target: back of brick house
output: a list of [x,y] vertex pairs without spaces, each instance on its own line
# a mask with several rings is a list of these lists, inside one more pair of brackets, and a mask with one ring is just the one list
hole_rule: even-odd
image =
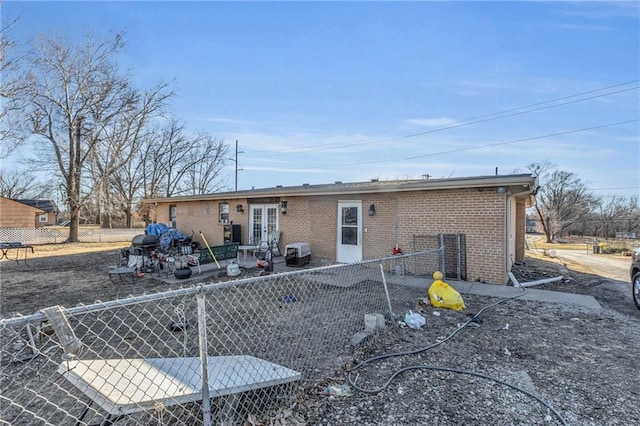
[[397,245],[406,253],[413,251],[415,235],[463,234],[465,238],[466,275],[468,280],[502,284],[508,281],[507,275],[513,262],[521,261],[524,257],[526,206],[532,202],[536,181],[530,174],[514,175],[445,179],[343,183],[270,188],[184,197],[149,199],[145,201],[154,206],[154,220],[164,223],[175,222],[175,226],[185,234],[202,231],[210,245],[224,244],[224,227],[231,224],[241,225],[242,243],[248,243],[261,229],[256,225],[256,220],[264,218],[264,214],[258,215],[262,206],[271,207],[269,211],[273,225],[282,231],[281,247],[294,242],[309,242],[313,257],[333,261],[345,261],[340,253],[341,221],[345,206],[357,215],[357,235],[352,242],[359,247],[359,261],[391,255],[392,248]]

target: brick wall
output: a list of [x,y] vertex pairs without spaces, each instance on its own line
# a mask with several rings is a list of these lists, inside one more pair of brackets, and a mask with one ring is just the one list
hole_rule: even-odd
[[[413,235],[433,235],[443,233],[461,233],[466,235],[467,276],[469,280],[478,280],[495,283],[506,283],[505,260],[505,215],[506,207],[505,196],[492,191],[480,191],[473,190],[437,191],[422,193],[414,193],[402,194],[398,199],[397,212],[398,242],[401,248],[412,248]],[[373,255],[388,255],[389,245],[380,248],[380,252]]]
[[309,201],[309,220],[310,218],[309,231],[312,257],[323,259],[335,260],[336,256],[337,212],[337,207],[338,197],[327,196],[315,197]]
[[[397,194],[377,194],[375,195],[365,195],[362,200],[363,218],[363,258],[369,259],[391,255],[393,247],[397,244],[401,244],[399,236],[400,230],[399,221],[401,217],[399,210],[399,203]],[[368,212],[371,205],[375,205],[375,215],[369,216]],[[409,250],[407,245],[404,252]]]
[[[282,232],[281,248],[292,242],[310,242],[313,258],[332,260],[336,259],[337,227],[337,207],[339,201],[357,200],[362,202],[363,248],[363,259],[369,259],[390,255],[395,243],[405,252],[413,251],[413,235],[466,234],[467,279],[471,281],[477,280],[501,284],[507,282],[506,267],[506,196],[491,190],[461,189],[418,192],[371,194],[343,196],[281,197],[288,202],[286,215],[279,212],[279,227]],[[196,238],[201,230],[211,245],[223,244],[223,226],[218,223],[218,201],[199,201],[193,202],[177,203],[177,227],[188,236],[193,228]],[[247,242],[249,235],[249,207],[246,200],[228,200],[231,222],[242,225],[242,241]],[[518,202],[516,217],[516,257],[520,261],[523,257],[525,207],[523,202]],[[168,223],[168,202],[156,206],[156,217],[159,222]],[[375,205],[376,214],[369,217],[368,212],[370,204]],[[236,204],[242,204],[245,210],[242,214],[236,211]]]
[[279,227],[282,232],[281,236],[280,247],[284,251],[286,244],[297,242],[307,242],[311,241],[312,233],[312,228],[311,224],[314,223],[311,218],[311,203],[309,198],[296,197],[298,198],[286,198],[288,203],[287,208],[287,215],[280,214],[279,219]]
[[[219,201],[192,201],[192,202],[174,203],[159,203],[154,207],[155,213],[151,216],[159,223],[169,224],[169,205],[176,204],[176,228],[189,237],[194,230],[194,240],[202,242],[198,233],[202,232],[207,241],[211,246],[223,244],[224,240],[223,230],[225,225],[219,222]],[[224,202],[229,204],[229,219],[230,223],[241,225],[241,237],[243,242],[248,241],[248,223],[249,219],[248,206],[245,200],[225,200]],[[236,207],[237,204],[243,204],[244,212],[237,212]]]
[[[280,223],[283,234],[284,244],[295,242],[310,242],[313,257],[328,260],[336,260],[338,202],[343,201],[362,201],[363,245],[363,259],[377,258],[375,247],[384,243],[388,248],[384,254],[390,254],[393,246],[388,246],[389,239],[394,240],[395,226],[387,226],[395,221],[395,210],[391,209],[396,204],[395,196],[380,195],[372,197],[319,196],[315,197],[300,197],[288,200],[288,211],[286,217],[280,216]],[[376,209],[383,208],[382,212],[372,216],[368,216],[368,209],[371,204],[376,204]]]
[[[469,280],[479,280],[494,283],[506,283],[505,258],[505,233],[506,205],[505,196],[494,191],[456,190],[373,195],[300,197],[288,200],[288,213],[280,216],[280,227],[283,231],[284,246],[287,242],[310,241],[313,257],[332,260],[336,258],[337,208],[339,200],[358,200],[362,202],[363,242],[363,259],[389,256],[396,243],[406,252],[411,252],[413,245],[413,235],[434,235],[442,233],[465,233],[467,246],[467,272]],[[375,205],[376,215],[369,216],[368,211],[371,204]]]

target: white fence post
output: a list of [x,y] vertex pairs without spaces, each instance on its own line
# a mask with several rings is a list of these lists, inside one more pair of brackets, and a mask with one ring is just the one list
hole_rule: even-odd
[[379,264],[381,275],[383,285],[385,293],[387,304],[388,306],[390,319],[391,323],[395,323],[395,317],[394,315],[390,297],[385,276],[383,264],[381,264],[383,263]]
[[207,331],[206,322],[206,315],[205,296],[203,291],[196,293],[198,321],[199,342],[201,369],[201,381],[203,424],[205,426],[211,426],[211,406],[209,394],[208,365]]

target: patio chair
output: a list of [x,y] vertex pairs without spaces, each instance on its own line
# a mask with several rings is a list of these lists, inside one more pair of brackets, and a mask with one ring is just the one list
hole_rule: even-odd
[[279,247],[280,240],[281,236],[281,231],[275,230],[268,234],[267,240],[260,241],[257,245],[255,251],[255,255],[260,258],[265,258],[267,253],[271,250],[273,255],[281,256],[281,251]]

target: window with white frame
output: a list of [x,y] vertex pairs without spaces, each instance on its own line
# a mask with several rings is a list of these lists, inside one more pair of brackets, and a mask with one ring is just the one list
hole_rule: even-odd
[[41,223],[47,223],[48,221],[48,214],[46,213],[44,213],[39,215],[38,220]]
[[177,206],[175,205],[169,205],[169,227],[172,228],[176,228],[177,210]]
[[219,206],[219,223],[229,223],[229,204],[227,203],[220,203]]

